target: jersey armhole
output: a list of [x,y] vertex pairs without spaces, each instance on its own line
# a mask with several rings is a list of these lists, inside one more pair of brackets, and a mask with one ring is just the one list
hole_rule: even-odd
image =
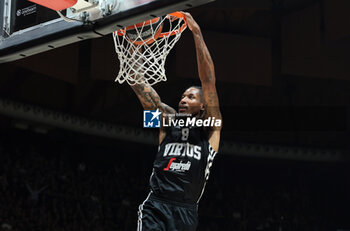
[[209,155],[210,153],[213,157],[214,158],[218,152],[219,151],[215,151],[213,147],[211,145],[208,139],[208,143]]

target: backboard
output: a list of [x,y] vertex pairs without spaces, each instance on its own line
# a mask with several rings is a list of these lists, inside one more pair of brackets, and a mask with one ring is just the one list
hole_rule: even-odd
[[1,27],[0,36],[0,63],[12,61],[76,42],[87,39],[97,38],[109,34],[121,28],[155,17],[162,16],[175,11],[184,10],[210,2],[215,0],[75,0],[77,4],[68,9],[57,12],[56,11],[39,5],[33,2],[25,0],[0,0],[0,23]]

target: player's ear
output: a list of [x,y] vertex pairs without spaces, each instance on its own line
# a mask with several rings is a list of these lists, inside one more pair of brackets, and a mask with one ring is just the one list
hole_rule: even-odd
[[203,117],[205,113],[205,107],[204,103],[201,103],[200,106],[200,117]]

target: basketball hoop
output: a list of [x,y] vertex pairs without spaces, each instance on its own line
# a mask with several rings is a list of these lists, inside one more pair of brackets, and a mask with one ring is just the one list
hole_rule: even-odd
[[185,16],[179,12],[175,12],[163,17],[156,18],[117,30],[113,34],[116,52],[120,63],[120,67],[118,75],[115,80],[121,84],[125,81],[130,85],[145,83],[152,85],[167,80],[164,67],[166,58],[172,48],[180,38],[181,34],[187,27]]

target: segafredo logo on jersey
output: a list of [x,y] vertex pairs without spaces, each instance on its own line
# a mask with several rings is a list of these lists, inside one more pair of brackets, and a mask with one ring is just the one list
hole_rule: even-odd
[[162,123],[163,127],[177,126],[182,127],[196,126],[197,127],[221,127],[222,122],[221,119],[217,119],[214,117],[209,117],[205,119],[201,118],[191,117],[191,115],[183,114],[177,114],[175,115],[170,115],[166,118],[163,117]]
[[161,123],[160,122],[160,117],[161,113],[158,108],[157,110],[144,110],[143,115],[143,127],[146,128],[160,128]]
[[184,162],[182,161],[178,162],[174,161],[177,159],[175,158],[171,158],[166,168],[162,169],[165,171],[173,171],[182,172],[187,171],[189,170],[191,166],[191,162],[190,161]]

